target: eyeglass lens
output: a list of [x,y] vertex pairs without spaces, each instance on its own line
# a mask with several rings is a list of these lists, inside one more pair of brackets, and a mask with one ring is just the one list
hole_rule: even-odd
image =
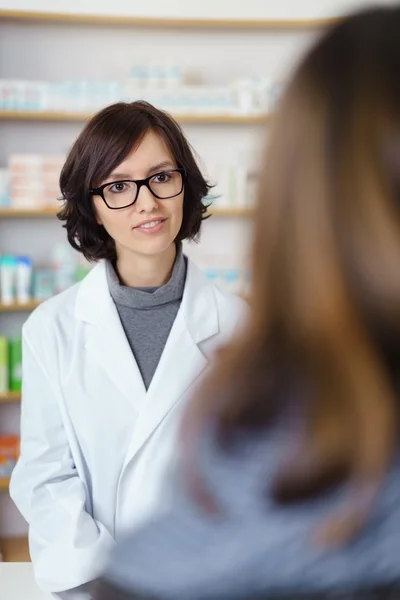
[[[131,181],[121,181],[109,184],[103,191],[105,201],[110,208],[122,208],[131,205],[136,199],[138,187],[136,183]],[[182,190],[182,174],[178,171],[165,172],[160,173],[151,178],[149,182],[149,186],[154,195],[161,199],[167,199],[179,195]]]

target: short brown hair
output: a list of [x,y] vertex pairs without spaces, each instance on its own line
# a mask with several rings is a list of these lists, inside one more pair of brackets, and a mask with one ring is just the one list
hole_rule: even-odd
[[187,239],[197,239],[207,208],[203,201],[211,187],[204,178],[195,160],[193,151],[177,122],[168,114],[143,101],[130,103],[118,103],[110,106],[97,113],[87,124],[72,147],[62,170],[60,178],[60,187],[64,202],[63,207],[57,217],[64,222],[70,244],[90,261],[105,259],[112,260],[116,258],[115,243],[103,227],[97,223],[91,195],[89,190],[98,185],[115,169],[142,140],[149,131],[155,131],[166,143],[179,167],[185,170],[185,190],[182,225],[176,241]]

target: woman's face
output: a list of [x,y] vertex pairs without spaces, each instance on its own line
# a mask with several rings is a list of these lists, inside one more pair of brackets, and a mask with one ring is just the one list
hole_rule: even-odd
[[[111,210],[99,195],[93,197],[94,206],[98,221],[106,230],[115,242],[118,259],[129,253],[136,255],[155,255],[162,254],[168,250],[175,241],[181,227],[183,218],[183,210],[184,190],[177,196],[167,199],[157,199],[146,186],[142,186],[135,204],[118,210]],[[138,147],[131,152],[123,162],[118,165],[102,184],[115,181],[144,179],[152,175],[176,169],[177,165],[169,149],[165,143],[154,131],[147,133]],[[111,200],[118,202],[117,194],[125,188],[117,184],[107,194],[115,193]],[[165,176],[156,177],[152,184],[156,190],[158,185],[165,180]]]

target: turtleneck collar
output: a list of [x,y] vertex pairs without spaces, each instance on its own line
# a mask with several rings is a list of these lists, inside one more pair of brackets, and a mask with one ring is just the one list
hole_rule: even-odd
[[107,277],[110,294],[116,305],[119,305],[139,309],[153,308],[177,301],[182,299],[186,279],[187,261],[183,253],[181,243],[177,247],[177,252],[171,276],[168,282],[164,286],[156,287],[134,288],[121,285],[113,265],[109,260],[106,264]]

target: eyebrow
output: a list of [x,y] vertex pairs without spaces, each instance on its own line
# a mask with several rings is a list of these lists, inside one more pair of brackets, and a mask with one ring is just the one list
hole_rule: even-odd
[[152,167],[147,171],[148,175],[159,172],[161,170],[167,167],[170,168],[175,169],[176,165],[170,160],[166,160],[157,164]]
[[[170,168],[175,169],[176,167],[174,163],[170,160],[165,160],[153,166],[148,169],[147,174],[149,176],[154,173],[156,173],[165,168]],[[112,181],[123,180],[128,180],[132,179],[131,175],[126,173],[115,172],[115,173],[110,174],[108,181]]]
[[107,181],[110,180],[110,181],[115,180],[127,180],[131,179],[131,176],[129,174],[125,173],[121,173],[115,172],[117,173],[112,173],[107,180]]

